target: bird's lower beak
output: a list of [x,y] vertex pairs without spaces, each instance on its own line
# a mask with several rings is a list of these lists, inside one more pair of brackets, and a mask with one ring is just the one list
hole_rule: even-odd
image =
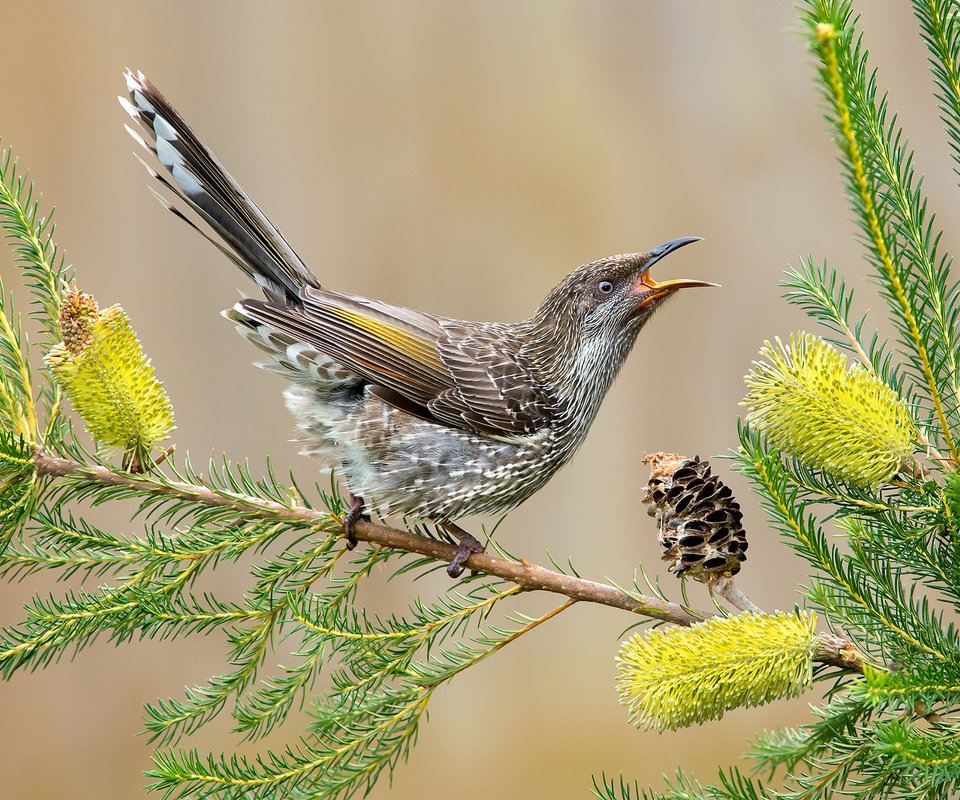
[[660,260],[674,251],[686,245],[701,240],[701,237],[685,237],[672,240],[649,251],[649,257],[643,267],[632,292],[639,300],[636,310],[640,310],[656,300],[683,288],[702,287],[719,287],[717,283],[685,279],[678,279],[661,282],[655,281],[649,274],[650,268]]

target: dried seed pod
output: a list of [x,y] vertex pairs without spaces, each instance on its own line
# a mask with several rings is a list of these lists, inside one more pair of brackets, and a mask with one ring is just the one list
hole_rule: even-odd
[[747,541],[742,525],[742,512],[730,489],[712,472],[708,462],[697,457],[690,459],[670,453],[656,453],[644,456],[643,461],[651,465],[651,475],[643,501],[649,504],[648,513],[657,519],[664,561],[669,562],[669,570],[678,576],[689,576],[702,583],[738,573],[746,557]]

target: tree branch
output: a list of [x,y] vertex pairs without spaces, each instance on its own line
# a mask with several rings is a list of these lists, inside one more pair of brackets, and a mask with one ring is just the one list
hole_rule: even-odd
[[712,593],[724,598],[728,602],[740,611],[754,613],[763,613],[763,610],[755,604],[740,589],[736,584],[733,577],[722,577],[708,587]]
[[[688,626],[713,616],[715,612],[699,612],[657,597],[630,593],[611,585],[568,575],[524,561],[515,561],[486,553],[474,553],[465,562],[466,568],[511,582],[526,591],[545,591],[566,596],[572,600],[601,604],[677,625]],[[154,474],[136,475],[113,471],[105,466],[85,464],[47,454],[41,450],[33,457],[37,472],[44,476],[91,480],[108,486],[127,487],[141,491],[259,515],[266,518],[287,520],[310,526],[325,524],[330,521],[330,513],[295,505],[291,506],[248,495],[217,491],[206,486],[171,480]],[[458,550],[453,544],[418,534],[360,520],[354,528],[354,537],[359,541],[413,553],[449,562]],[[822,643],[818,648],[815,660],[853,671],[863,671],[851,642],[833,637],[828,644]]]

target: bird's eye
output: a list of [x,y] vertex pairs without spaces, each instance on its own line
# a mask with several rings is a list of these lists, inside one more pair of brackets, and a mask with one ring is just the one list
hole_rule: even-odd
[[607,295],[611,293],[614,288],[613,283],[607,280],[603,280],[599,282],[597,288],[598,292],[603,295]]

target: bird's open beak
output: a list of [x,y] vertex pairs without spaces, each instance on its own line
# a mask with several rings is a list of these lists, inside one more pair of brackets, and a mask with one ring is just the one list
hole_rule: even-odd
[[661,282],[655,281],[649,274],[650,268],[663,258],[678,249],[694,242],[700,241],[702,237],[684,237],[669,241],[649,251],[648,258],[634,287],[632,294],[636,295],[641,301],[637,306],[637,312],[657,299],[683,288],[700,287],[719,287],[717,283],[684,279],[678,279]]

